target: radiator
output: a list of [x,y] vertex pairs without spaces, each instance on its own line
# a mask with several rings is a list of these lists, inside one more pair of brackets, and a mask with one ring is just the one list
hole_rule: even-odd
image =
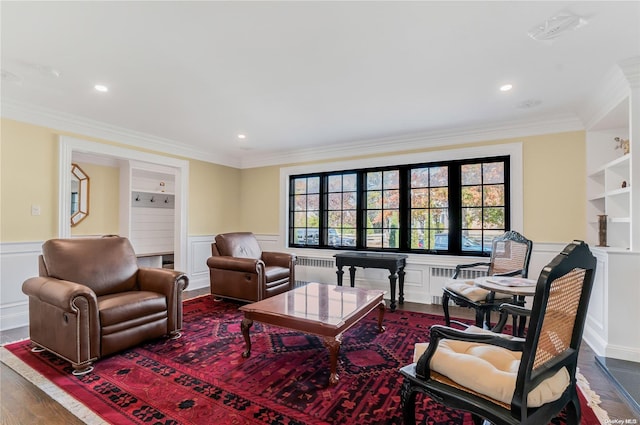
[[335,263],[333,259],[328,259],[305,257],[297,257],[296,265],[304,267],[327,268],[335,268]]

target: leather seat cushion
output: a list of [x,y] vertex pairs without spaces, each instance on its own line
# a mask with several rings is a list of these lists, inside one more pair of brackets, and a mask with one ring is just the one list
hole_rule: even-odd
[[164,295],[155,292],[145,291],[131,291],[107,295],[98,298],[98,306],[101,325],[104,327],[136,319],[142,317],[154,315],[158,313],[166,313],[167,309],[167,301]]
[[[510,404],[514,393],[517,374],[520,365],[521,353],[488,344],[476,343],[444,339],[439,342],[438,348],[432,358],[430,366],[432,370],[446,376],[460,385],[504,403]],[[537,407],[560,398],[565,389],[570,385],[570,377],[566,368],[562,368],[554,375],[541,382],[528,396],[527,403],[528,407]],[[414,349],[414,361],[416,361],[427,348],[428,343],[418,343]],[[464,332],[487,333],[492,334],[492,332],[472,326]],[[510,339],[516,338],[503,334],[493,334]]]
[[[486,290],[475,285],[473,280],[450,279],[445,285],[445,288],[472,301],[476,302],[485,301],[490,292],[491,291]],[[512,295],[496,292],[495,295],[495,299],[512,299]]]
[[268,283],[278,281],[289,278],[290,271],[289,268],[282,267],[276,266],[266,266],[265,268],[266,282]]

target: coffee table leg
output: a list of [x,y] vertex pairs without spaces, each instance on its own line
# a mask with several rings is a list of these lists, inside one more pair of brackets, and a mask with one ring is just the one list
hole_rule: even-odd
[[333,338],[324,338],[324,345],[328,348],[330,357],[330,370],[329,385],[334,385],[338,383],[339,377],[337,373],[337,368],[338,356],[341,344],[342,335],[338,335],[337,337]]
[[384,301],[383,302],[382,300],[378,306],[378,312],[379,310],[378,317],[378,327],[379,333],[381,333],[385,332],[386,328],[382,325],[383,321],[384,313],[385,315],[386,306]]
[[246,346],[246,350],[242,354],[242,358],[249,358],[251,351],[251,342],[249,332],[250,329],[253,324],[253,320],[245,318],[242,319],[241,325],[241,329],[245,342]]

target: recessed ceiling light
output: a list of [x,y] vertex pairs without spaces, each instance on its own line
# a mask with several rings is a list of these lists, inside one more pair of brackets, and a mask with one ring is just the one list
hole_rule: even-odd
[[108,92],[108,90],[109,90],[107,86],[99,84],[96,84],[94,87],[94,89],[100,92]]
[[538,106],[543,102],[537,99],[527,99],[517,104],[516,107],[519,109],[529,109],[534,108]]
[[237,137],[239,139],[246,139],[247,136],[244,134],[238,134]]
[[500,91],[505,92],[509,91],[514,87],[510,84],[505,84],[500,87]]

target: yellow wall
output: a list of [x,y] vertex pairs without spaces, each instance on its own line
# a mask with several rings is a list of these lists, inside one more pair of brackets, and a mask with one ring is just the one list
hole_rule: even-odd
[[[45,128],[3,119],[0,125],[0,170],[1,174],[0,237],[3,242],[16,241],[32,241],[45,240],[57,236],[58,198],[57,166],[58,162],[57,136]],[[40,207],[40,216],[31,215],[32,204]]]
[[[455,148],[522,142],[523,148],[524,234],[530,239],[540,242],[566,242],[575,239],[584,239],[586,230],[585,202],[586,190],[586,164],[585,135],[583,131],[562,133],[452,146],[429,149],[398,152],[394,154],[440,150]],[[242,199],[241,208],[244,228],[263,233],[279,233],[279,173],[281,166],[273,166],[242,170]],[[258,209],[260,214],[252,213]],[[341,160],[357,158],[341,158]]]
[[240,207],[240,170],[234,168],[216,165],[191,159],[190,164],[189,189],[189,210],[188,215],[190,235],[211,235],[219,233],[238,231],[242,230],[239,211]]
[[84,171],[89,178],[89,215],[75,226],[71,228],[71,236],[90,235],[119,234],[119,168],[78,162],[78,166]]
[[[58,136],[62,134],[110,144],[119,143],[98,140],[10,120],[2,119],[0,130],[0,190],[0,240],[4,242],[45,240],[57,236],[58,187],[57,178],[58,150]],[[585,237],[586,219],[585,214],[585,133],[580,131],[469,144],[464,146],[474,146],[518,142],[523,142],[524,190],[524,234],[537,242],[564,242]],[[188,235],[208,235],[230,231],[246,230],[258,233],[275,234],[279,232],[280,203],[279,182],[280,166],[263,167],[241,170],[190,159]],[[98,196],[92,186],[91,211],[84,230],[78,225],[73,234],[92,234],[117,233],[117,219],[101,218],[98,209],[112,210],[117,202],[112,192],[102,188]],[[40,205],[41,215],[31,216],[31,205]],[[104,171],[106,185],[108,180],[117,182],[110,172]],[[89,174],[102,175],[103,170],[85,170]],[[89,226],[91,217],[103,223]],[[99,229],[104,224],[104,232]]]
[[[60,135],[150,152],[112,141],[108,141],[42,127],[7,119],[1,119],[0,127],[0,242],[42,241],[58,236],[58,142]],[[190,172],[188,235],[205,235],[234,230],[240,227],[239,200],[238,192],[240,183],[239,170],[232,168],[189,159]],[[72,234],[77,235],[118,233],[118,217],[105,217],[117,206],[118,199],[114,197],[114,192],[107,190],[96,190],[99,182],[95,178],[91,182],[91,209],[89,217],[72,230]],[[109,172],[98,168],[94,169],[88,164],[82,164],[89,176],[106,174],[104,185],[108,185],[107,180],[113,180],[113,190],[117,193],[118,180]],[[31,205],[40,205],[41,215],[31,216]],[[99,209],[106,209],[103,216]],[[164,155],[179,158],[173,155]]]
[[275,234],[279,233],[280,201],[280,195],[279,191],[280,185],[279,175],[280,171],[280,167],[262,167],[242,170],[241,175],[241,204],[240,208],[243,228],[247,231],[251,231],[255,233]]

